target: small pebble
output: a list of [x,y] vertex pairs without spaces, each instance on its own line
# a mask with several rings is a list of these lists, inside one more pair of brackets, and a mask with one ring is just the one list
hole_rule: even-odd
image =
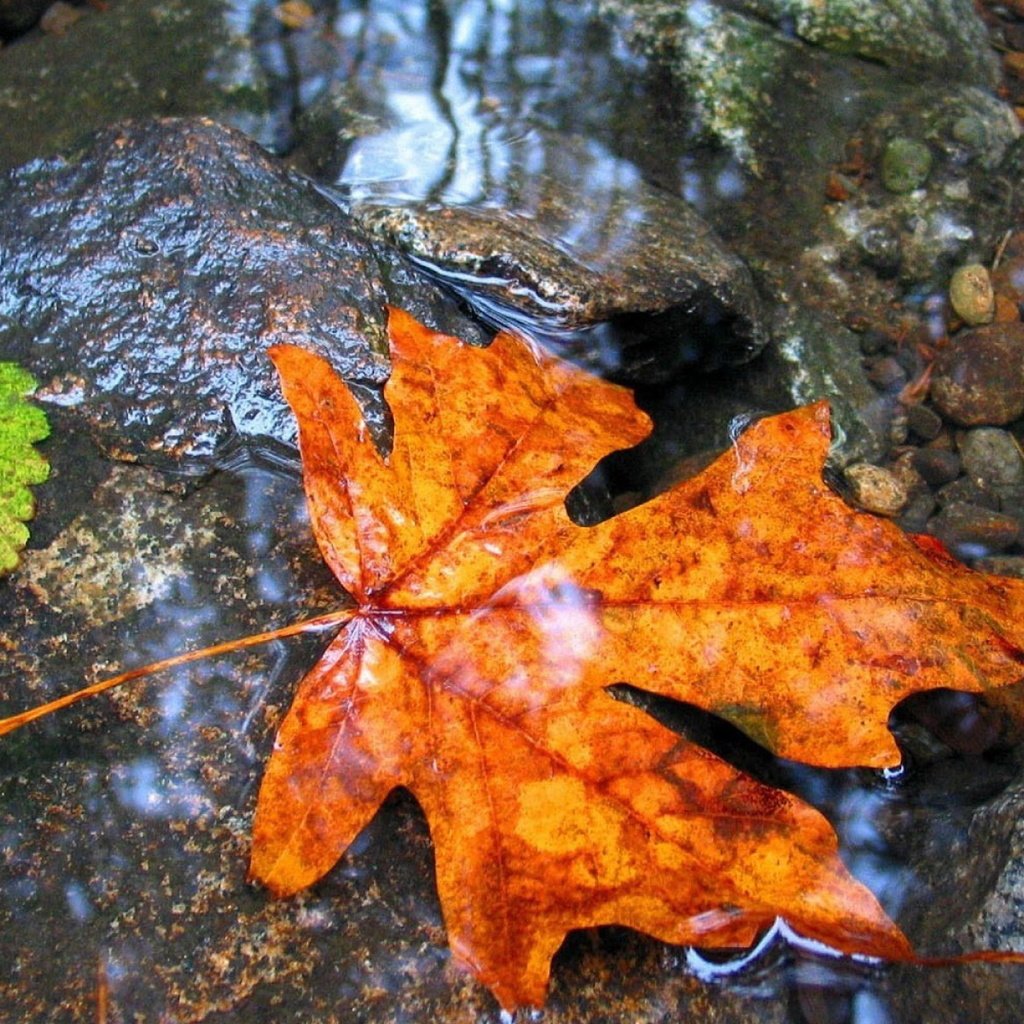
[[928,484],[935,487],[950,483],[959,476],[961,468],[961,461],[959,455],[951,451],[941,449],[923,448],[914,450],[912,457],[913,466]]
[[858,463],[848,466],[843,472],[850,489],[852,498],[858,505],[868,511],[890,517],[898,515],[908,501],[908,492],[900,479],[891,471],[869,463]]
[[1004,67],[1007,73],[1018,78],[1024,78],[1024,52],[1018,51],[1010,51],[1004,54]]
[[934,406],[947,419],[962,426],[1003,425],[1019,417],[1024,411],[1024,323],[991,324],[961,332],[954,337],[950,346],[940,351],[934,362],[930,393]]
[[867,369],[867,376],[871,383],[881,391],[888,393],[899,391],[907,381],[907,373],[896,358],[889,356],[883,356],[870,362]]
[[995,303],[994,320],[998,323],[1008,323],[1020,320],[1020,308],[1018,302],[1015,298],[1001,294],[995,294]]
[[899,516],[897,521],[904,531],[912,533],[921,533],[925,531],[928,522],[936,508],[936,501],[934,495],[929,491],[923,491],[911,497]]
[[903,451],[891,464],[886,467],[891,474],[897,479],[909,498],[921,492],[927,492],[929,488],[927,482],[914,465],[913,450]]
[[301,29],[307,27],[316,15],[307,0],[285,0],[273,9],[273,15],[281,24],[290,29]]
[[985,121],[978,116],[967,114],[957,119],[952,126],[952,135],[959,142],[972,149],[979,151],[985,147],[988,141],[988,136]]
[[1016,518],[965,502],[954,502],[946,506],[928,522],[928,531],[940,539],[956,554],[961,557],[977,558],[1002,551],[1014,544],[1020,534],[1020,525]]
[[54,35],[62,35],[86,13],[81,9],[61,0],[57,0],[49,6],[40,19],[39,26],[43,32]]
[[904,137],[897,137],[890,140],[883,151],[882,160],[882,180],[885,188],[894,193],[908,193],[924,185],[931,170],[932,154],[926,145],[916,140]]
[[980,486],[977,482],[966,476],[961,476],[956,479],[939,487],[935,492],[937,501],[941,507],[958,503],[967,503],[987,508],[993,511],[1000,511],[1000,502],[998,496],[992,492]]
[[957,269],[952,276],[949,288],[950,301],[954,311],[966,324],[974,326],[990,323],[995,315],[995,295],[988,270],[980,264],[968,264]]
[[920,404],[910,405],[907,412],[908,429],[923,441],[931,441],[938,437],[942,429],[942,419],[933,409]]
[[997,428],[986,427],[966,431],[960,436],[958,446],[965,473],[984,488],[996,490],[1000,488],[1024,484],[1024,459],[1014,437],[1007,431]]

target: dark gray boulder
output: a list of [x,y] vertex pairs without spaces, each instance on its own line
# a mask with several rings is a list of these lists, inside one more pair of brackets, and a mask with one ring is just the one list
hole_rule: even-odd
[[290,342],[319,351],[345,376],[362,403],[371,427],[385,438],[387,417],[379,390],[386,377],[386,305],[395,302],[426,321],[472,336],[473,330],[420,274],[369,241],[303,177],[285,169],[243,135],[205,119],[131,123],[100,133],[88,148],[68,158],[34,163],[0,178],[0,358],[18,360],[41,381],[40,400],[77,411],[104,450],[119,457],[166,465],[187,457],[189,470],[202,470],[233,438],[261,436],[291,443],[295,431],[265,351],[272,344]]

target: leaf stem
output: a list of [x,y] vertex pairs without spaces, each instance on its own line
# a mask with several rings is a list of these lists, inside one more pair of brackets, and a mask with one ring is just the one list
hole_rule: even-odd
[[86,698],[140,678],[146,677],[161,671],[210,657],[254,646],[332,625],[347,623],[356,613],[357,609],[349,607],[299,621],[277,629],[250,635],[181,654],[132,669],[90,685],[47,703],[0,720],[0,736],[5,735],[39,718],[76,703]]

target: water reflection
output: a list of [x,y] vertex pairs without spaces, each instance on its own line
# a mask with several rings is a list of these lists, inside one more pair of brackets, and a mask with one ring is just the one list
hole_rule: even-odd
[[[303,161],[317,154],[316,177],[352,188],[355,199],[384,198],[470,204],[502,202],[528,210],[523,186],[545,176],[572,182],[587,193],[626,189],[636,176],[659,183],[703,209],[736,200],[746,192],[746,173],[726,151],[714,153],[694,143],[702,131],[696,110],[668,102],[663,81],[590,6],[558,0],[543,2],[464,0],[456,3],[383,1],[372,3],[328,4],[324,10],[320,57],[314,60],[278,56],[270,61],[282,79],[300,68],[300,109],[312,112],[311,125],[333,108],[344,144],[323,150],[311,146],[308,132],[297,139]],[[592,149],[586,167],[562,164],[567,139],[584,139]],[[689,3],[686,11],[698,31],[709,29],[718,12],[709,4]]]
[[71,914],[77,921],[84,922],[92,918],[94,913],[94,909],[86,891],[80,883],[74,881],[66,884],[65,891],[68,908]]
[[[695,365],[712,368],[748,360],[766,339],[750,274],[721,244],[697,212],[745,195],[745,175],[731,158],[698,159],[689,113],[664,102],[665,86],[589,6],[563,2],[386,2],[329,6],[322,12],[321,43],[331,50],[303,83],[316,98],[303,109],[293,160],[370,233],[407,252],[490,327],[515,329],[555,344],[572,358],[631,383],[667,379]],[[671,169],[685,166],[686,202]]]

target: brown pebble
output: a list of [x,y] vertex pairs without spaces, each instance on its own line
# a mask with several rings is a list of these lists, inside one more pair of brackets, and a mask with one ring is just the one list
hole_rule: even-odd
[[884,392],[894,392],[899,391],[907,381],[907,373],[894,356],[883,356],[871,361],[867,369],[867,377],[875,387]]
[[962,332],[954,337],[950,346],[940,351],[934,362],[930,397],[936,409],[947,419],[961,426],[1002,425],[1010,422],[1024,413],[1024,324],[1018,322],[985,326]]
[[958,555],[969,557],[980,557],[1005,550],[1015,543],[1020,533],[1020,524],[1014,517],[979,506],[963,502],[954,502],[946,506],[928,522],[928,531],[940,539]]
[[1020,51],[1011,51],[1004,54],[1004,68],[1008,74],[1018,78],[1024,78],[1024,52]]
[[49,6],[40,19],[39,26],[43,32],[54,35],[62,35],[86,13],[80,8],[74,6],[64,0],[56,0]]
[[273,16],[286,27],[292,29],[301,29],[306,27],[311,23],[315,16],[314,10],[306,0],[285,0],[273,9]]
[[915,450],[912,456],[912,465],[930,486],[940,486],[955,480],[959,475],[961,467],[960,457],[955,452],[938,449],[925,448]]
[[884,468],[868,463],[858,463],[847,467],[844,471],[845,478],[850,487],[852,499],[861,507],[868,511],[890,517],[898,515],[908,500],[908,493],[903,483],[895,474]]
[[928,407],[920,404],[908,406],[907,413],[907,421],[908,429],[924,441],[931,441],[938,437],[942,429],[942,419],[935,411]]
[[1000,504],[998,496],[991,491],[982,487],[979,483],[966,476],[961,476],[951,482],[940,486],[936,492],[936,497],[940,506],[944,507],[951,504],[966,503],[980,506],[995,511],[1000,511]]
[[998,323],[1007,323],[1016,321],[1020,319],[1020,308],[1016,299],[1006,295],[1000,294],[995,295],[995,307],[994,320]]
[[912,449],[901,452],[895,460],[886,466],[887,470],[898,480],[909,498],[923,491],[928,491],[928,484],[914,464],[914,453],[917,449]]

